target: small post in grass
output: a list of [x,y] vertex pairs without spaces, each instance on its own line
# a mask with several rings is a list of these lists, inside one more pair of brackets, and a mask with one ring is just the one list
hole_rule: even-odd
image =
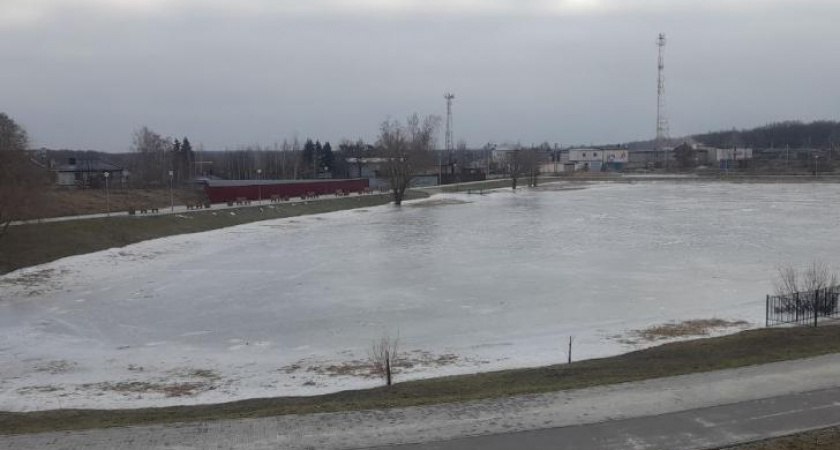
[[814,327],[818,326],[819,304],[819,289],[815,289],[814,294]]
[[573,336],[569,336],[568,345],[568,350],[567,354],[568,358],[567,363],[570,364],[572,363],[572,350],[573,340]]
[[771,295],[767,294],[766,299],[766,318],[765,327],[769,327],[770,304],[770,296]]

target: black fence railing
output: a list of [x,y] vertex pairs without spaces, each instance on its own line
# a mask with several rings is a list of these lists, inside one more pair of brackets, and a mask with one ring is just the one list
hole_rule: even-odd
[[785,324],[808,324],[816,326],[820,317],[840,317],[840,305],[838,301],[840,297],[840,286],[833,286],[827,288],[804,292],[799,292],[783,295],[767,296],[766,305],[766,326]]

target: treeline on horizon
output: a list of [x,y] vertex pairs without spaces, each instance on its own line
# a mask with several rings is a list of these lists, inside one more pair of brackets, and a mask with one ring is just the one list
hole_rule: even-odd
[[[718,148],[741,147],[748,147],[760,149],[771,148],[784,148],[801,149],[805,148],[822,149],[840,148],[840,121],[822,120],[810,122],[796,121],[791,120],[773,123],[753,128],[712,131],[681,138],[671,138],[671,144],[678,145],[684,141],[691,141]],[[217,159],[232,160],[242,158],[242,154],[296,150],[303,150],[301,143],[295,148],[288,148],[284,141],[284,145],[264,146],[252,145],[232,150],[206,150],[202,153],[210,160]],[[89,150],[85,151],[75,150],[50,150],[51,156],[65,158],[70,156],[94,158],[103,157],[121,163],[127,163],[126,159],[134,152],[110,153]],[[654,140],[629,142],[621,145],[632,150],[640,150],[652,148]],[[354,149],[353,156],[361,156],[362,148],[372,146],[359,141],[343,141],[341,144],[361,147]],[[331,165],[342,166],[340,161],[329,161]],[[305,159],[311,162],[311,156]],[[233,164],[226,161],[228,166]]]
[[738,147],[767,148],[802,148],[829,149],[840,146],[840,122],[834,121],[822,120],[812,122],[788,121],[773,123],[759,127],[749,129],[709,132],[692,136],[694,140],[706,145],[719,148]]

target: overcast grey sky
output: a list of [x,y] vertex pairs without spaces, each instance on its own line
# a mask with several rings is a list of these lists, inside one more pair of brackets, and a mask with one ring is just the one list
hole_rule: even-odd
[[492,142],[606,143],[651,138],[656,128],[656,35],[664,31],[670,40],[666,49],[667,99],[672,135],[751,126],[784,119],[837,119],[840,114],[840,0],[157,0],[0,0],[0,108],[28,129],[34,146],[126,151],[133,131],[144,124],[165,135],[186,136],[209,149],[232,148],[253,143],[268,144],[295,135],[337,142],[342,138],[375,138],[379,122],[389,117],[403,118],[411,112],[444,115],[444,91],[454,91],[454,136],[476,146]]

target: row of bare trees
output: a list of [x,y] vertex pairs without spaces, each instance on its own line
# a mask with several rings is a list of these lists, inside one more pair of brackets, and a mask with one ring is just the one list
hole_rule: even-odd
[[[418,174],[435,172],[435,165],[445,163],[435,151],[436,143],[435,137],[440,127],[441,118],[433,115],[422,117],[414,113],[403,122],[389,118],[381,124],[378,137],[373,145],[360,140],[341,142],[335,154],[330,144],[309,139],[304,143],[295,138],[270,147],[250,146],[237,150],[207,152],[199,151],[197,156],[186,138],[180,143],[144,127],[134,133],[133,144],[135,157],[132,169],[134,181],[142,185],[166,184],[170,181],[169,172],[174,171],[174,183],[182,183],[197,175],[213,174],[232,179],[294,179],[328,177],[362,176],[364,167],[375,158],[380,174],[387,180],[395,204],[401,204],[412,181]],[[523,176],[528,186],[537,187],[541,166],[546,153],[539,148],[518,146],[509,152],[503,163],[512,180],[512,186],[515,190]],[[469,155],[465,143],[460,143],[457,155],[465,161]]]
[[0,113],[0,238],[5,235],[11,222],[25,218],[28,212],[37,208],[41,197],[41,191],[47,180],[46,170],[42,170],[30,157],[27,152],[29,143],[26,131],[5,113]]
[[839,282],[837,273],[828,264],[823,261],[815,260],[805,267],[801,269],[789,264],[779,266],[777,277],[775,281],[774,289],[777,296],[790,296],[797,293],[804,292],[813,292],[836,286]]
[[768,296],[768,322],[783,323],[798,322],[803,319],[809,321],[813,319],[815,327],[819,316],[831,316],[836,314],[840,292],[837,272],[824,262],[816,260],[805,267],[800,269],[792,265],[783,265],[779,267],[774,285],[775,295],[772,299],[772,311],[770,307],[771,297]]
[[144,126],[135,132],[132,138],[133,157],[130,166],[133,183],[140,186],[164,186],[170,183],[182,184],[194,178],[195,171],[195,156],[190,142],[186,137],[181,141],[169,137],[165,137]]

